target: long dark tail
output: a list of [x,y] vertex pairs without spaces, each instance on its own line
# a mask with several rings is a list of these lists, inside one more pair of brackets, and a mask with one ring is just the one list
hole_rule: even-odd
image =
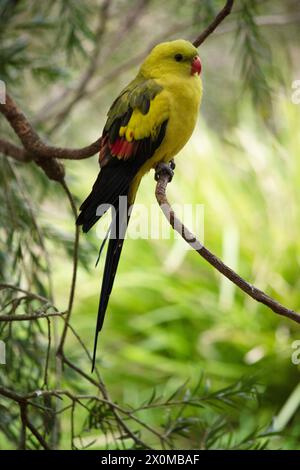
[[[92,364],[92,371],[94,370],[96,355],[98,335],[102,328],[109,299],[112,289],[120,257],[123,245],[130,214],[129,213],[128,194],[132,175],[114,170],[111,175],[109,169],[103,168],[100,172],[91,192],[80,208],[81,211],[77,220],[77,224],[82,226],[84,232],[87,232],[110,207],[112,208],[112,220],[103,276],[99,303]],[[100,213],[97,213],[97,209],[102,204],[106,205]],[[105,239],[101,247],[101,252],[105,242]],[[119,177],[116,177],[117,172]]]
[[112,221],[112,225],[110,233],[110,238],[107,250],[99,302],[97,322],[95,335],[92,368],[93,372],[96,358],[98,335],[102,328],[109,299],[112,289],[119,262],[122,249],[130,216],[128,203],[124,208],[124,204],[117,204],[115,206],[115,216]]

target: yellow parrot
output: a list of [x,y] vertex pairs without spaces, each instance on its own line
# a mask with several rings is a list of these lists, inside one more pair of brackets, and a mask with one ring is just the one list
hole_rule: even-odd
[[[119,260],[130,215],[130,211],[142,176],[151,169],[163,165],[172,172],[169,163],[188,141],[195,127],[202,96],[201,63],[197,50],[190,42],[181,39],[157,44],[149,54],[141,66],[136,78],[120,93],[109,110],[101,141],[99,159],[100,171],[91,192],[81,206],[77,224],[82,226],[84,232],[88,231],[111,206],[112,210],[112,220],[110,238],[107,251],[100,297],[93,355],[93,369],[95,362],[98,334],[102,327]],[[105,239],[99,252],[104,247]],[[122,203],[125,197],[126,204]]]

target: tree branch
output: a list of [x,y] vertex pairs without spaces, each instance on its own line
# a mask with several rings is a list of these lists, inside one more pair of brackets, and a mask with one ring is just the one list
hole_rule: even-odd
[[184,225],[177,217],[168,200],[166,194],[166,190],[169,179],[169,174],[163,170],[156,173],[158,177],[155,194],[158,202],[165,216],[172,227],[196,252],[223,275],[243,291],[255,300],[267,306],[275,313],[288,318],[300,324],[300,314],[292,310],[285,307],[262,291],[249,283],[240,276],[204,246],[201,243]]
[[99,151],[101,138],[98,139],[93,143],[86,147],[79,149],[75,149],[55,147],[45,144],[31,125],[29,121],[10,96],[6,93],[6,104],[0,104],[0,111],[5,117],[24,146],[24,150],[4,140],[0,140],[0,151],[19,161],[28,161],[28,159],[33,159],[37,165],[41,167],[49,179],[62,183],[64,181],[65,173],[64,166],[56,159],[78,159],[87,158],[94,155]]
[[210,25],[197,37],[193,43],[195,47],[199,47],[207,38],[208,36],[214,32],[214,31],[218,26],[231,12],[234,2],[234,0],[227,0],[225,5],[223,8],[217,15]]
[[28,403],[24,402],[19,404],[21,421],[23,425],[24,433],[27,427],[35,437],[42,447],[46,450],[51,450],[51,448],[47,443],[43,437],[29,419],[27,413],[27,404]]
[[66,314],[68,312],[60,312],[56,311],[58,312],[48,312],[50,313],[43,312],[31,314],[21,314],[23,315],[14,314],[8,315],[10,314],[4,315],[0,315],[0,322],[7,322],[37,320],[45,318],[53,317],[58,316],[60,317]]
[[10,156],[16,160],[17,160],[24,163],[31,160],[31,158],[27,152],[23,149],[8,141],[3,139],[0,139],[0,153],[1,153],[6,156]]
[[13,129],[27,151],[36,156],[41,158],[74,159],[81,159],[90,157],[94,155],[98,152],[101,140],[100,138],[91,144],[80,149],[76,149],[56,147],[45,144],[33,128],[27,118],[18,107],[9,94],[6,94],[6,104],[0,104],[0,111],[5,117]]
[[[76,223],[75,226],[74,246],[73,253],[73,268],[69,298],[67,314],[64,326],[58,347],[57,352],[57,356],[62,356],[70,319],[75,295],[75,291],[77,275],[78,262],[79,246],[79,238],[80,232],[79,227]],[[68,198],[73,214],[75,221],[77,218],[77,211],[75,202],[73,197],[65,181],[61,184]]]
[[12,284],[4,283],[0,283],[0,292],[2,289],[6,289],[15,291],[20,293],[25,294],[26,297],[30,299],[34,299],[39,301],[50,305],[54,308],[54,307],[49,301],[46,297],[41,296],[37,294],[21,288]]

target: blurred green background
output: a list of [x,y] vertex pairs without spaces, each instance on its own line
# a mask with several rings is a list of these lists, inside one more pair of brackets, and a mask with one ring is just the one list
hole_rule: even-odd
[[[300,339],[300,326],[274,314],[242,293],[181,242],[172,238],[168,240],[126,240],[104,327],[99,339],[98,366],[113,401],[133,409],[148,403],[138,414],[145,422],[159,430],[171,428],[174,448],[270,448],[299,449],[300,427],[299,365],[292,364],[293,342]],[[300,105],[295,102],[293,82],[300,79],[300,1],[237,1],[231,15],[200,48],[204,94],[199,122],[190,141],[178,156],[175,176],[168,188],[170,202],[204,204],[204,244],[243,277],[292,309],[300,311],[299,277],[300,177]],[[54,145],[77,147],[87,145],[99,136],[110,104],[120,90],[136,73],[138,65],[152,44],[165,39],[181,37],[193,40],[225,2],[215,0],[191,1],[110,1],[106,11],[102,0],[42,2],[1,0],[1,78],[42,136]],[[75,223],[60,185],[48,181],[33,164],[23,165],[1,156],[1,281],[25,285],[44,295],[49,295],[46,264],[30,219],[24,193],[29,198],[48,253],[52,290],[56,307],[61,311],[67,307],[72,268],[72,244]],[[40,330],[34,334],[36,345],[32,344],[28,325],[1,326],[1,338],[8,339],[7,366],[0,365],[1,383],[19,392],[42,387],[41,371],[36,363],[46,360],[47,333],[44,321],[39,319]],[[100,240],[94,230],[80,239],[80,260],[75,300],[71,323],[88,349],[92,348],[103,261],[94,269]],[[98,171],[97,156],[85,160],[65,162],[68,185],[78,204],[88,194]],[[102,449],[107,443],[110,448],[119,445],[100,427],[86,424],[86,409],[80,407],[75,416],[75,445]],[[20,425],[18,412],[6,398],[1,398],[0,448],[17,448]],[[91,366],[71,332],[66,341],[66,354],[88,374]],[[92,387],[66,368],[61,376],[61,386],[86,395]],[[152,172],[143,180],[136,203],[156,204]],[[68,410],[61,414],[59,449],[70,448],[70,416]],[[39,357],[20,363],[19,352],[23,343],[23,357],[39,348]],[[140,431],[148,444],[160,449],[161,443],[150,433]],[[181,411],[182,403],[192,397],[193,391],[200,398],[197,406],[188,405]],[[16,139],[2,118],[1,131],[4,138]],[[174,393],[175,405],[150,406],[168,400]],[[13,206],[20,216],[13,226],[10,210]],[[44,429],[40,417],[36,416],[37,425]],[[129,438],[124,445],[132,446]]]

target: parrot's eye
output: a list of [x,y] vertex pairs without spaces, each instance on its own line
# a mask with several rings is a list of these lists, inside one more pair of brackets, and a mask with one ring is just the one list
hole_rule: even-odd
[[181,62],[183,59],[183,55],[179,53],[175,55],[174,58],[177,62]]

